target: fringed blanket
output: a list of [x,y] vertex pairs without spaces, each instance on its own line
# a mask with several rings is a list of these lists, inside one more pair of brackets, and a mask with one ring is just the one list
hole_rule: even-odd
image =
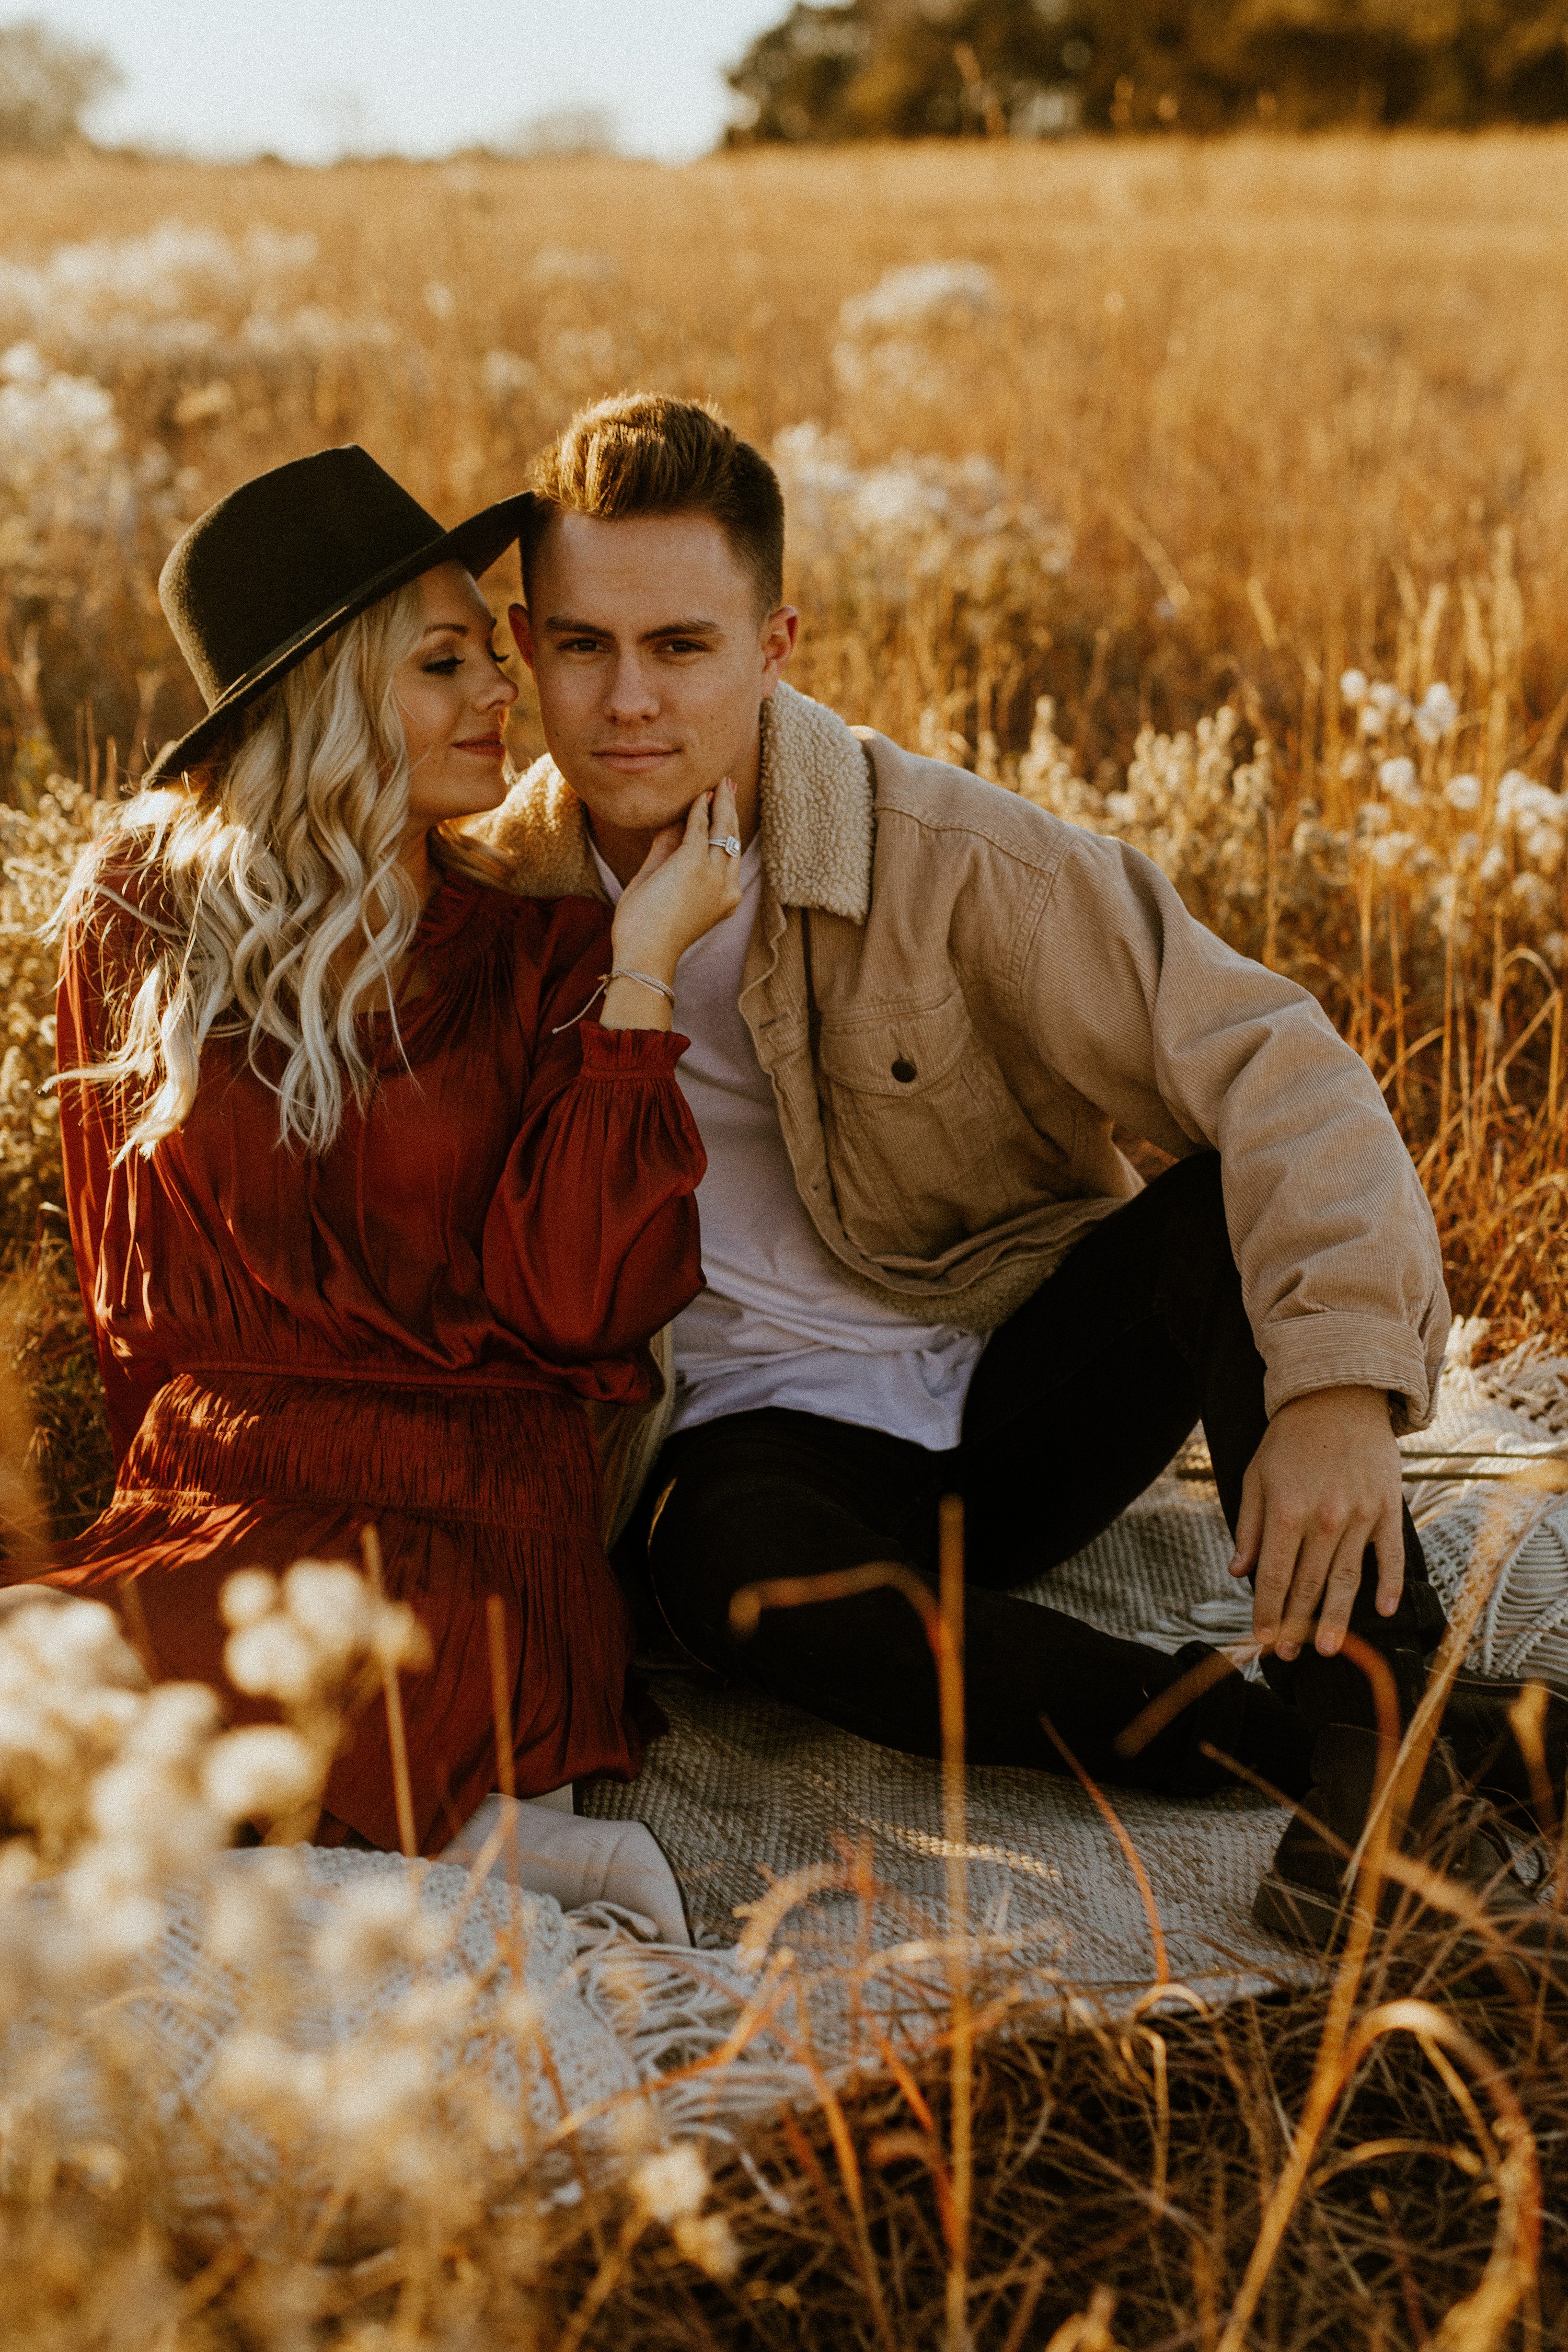
[[[634,1785],[595,1787],[588,1811],[647,1822],[675,1866],[700,1944],[730,1945],[749,1916],[813,1968],[853,1957],[867,1937],[866,1888],[876,1887],[872,1942],[888,1945],[943,1937],[949,1926],[951,1851],[944,1834],[940,1767],[843,1734],[798,1711],[695,1672],[658,1674],[655,1689],[673,1725]],[[1300,1978],[1303,1957],[1255,1927],[1249,1905],[1287,1816],[1247,1788],[1196,1802],[1115,1791],[1118,1822],[1145,1872],[1152,1903],[1141,1890],[1123,1840],[1075,1782],[1027,1769],[974,1769],[967,1775],[964,1857],[969,1922],[1017,1972],[1117,2004],[1142,1997],[1163,1974],[1209,2000]],[[1458,1326],[1435,1426],[1405,1442],[1408,1492],[1445,1603],[1456,1601],[1484,1524],[1504,1525],[1506,1559],[1471,1662],[1487,1674],[1536,1675],[1568,1690],[1568,1496],[1521,1491],[1504,1483],[1512,1457],[1562,1454],[1568,1435],[1568,1364],[1522,1353],[1495,1365],[1470,1367],[1476,1327]],[[1247,1640],[1250,1594],[1226,1573],[1232,1549],[1200,1443],[1089,1548],[1033,1588],[1030,1596],[1111,1631],[1173,1650],[1196,1635],[1221,1647]]]

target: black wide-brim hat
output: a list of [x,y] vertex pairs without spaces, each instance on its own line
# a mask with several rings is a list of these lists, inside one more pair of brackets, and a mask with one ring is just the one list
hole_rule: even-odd
[[208,707],[206,718],[161,751],[142,779],[143,786],[163,782],[196,762],[221,740],[232,719],[348,621],[430,569],[455,560],[478,577],[516,540],[531,497],[526,491],[489,507],[447,531],[362,448],[349,444],[277,467],[240,486],[201,516],[175,544],[160,574],[159,595],[165,615]]

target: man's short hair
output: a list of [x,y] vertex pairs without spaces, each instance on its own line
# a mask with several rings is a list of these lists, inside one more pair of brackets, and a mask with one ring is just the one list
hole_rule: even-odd
[[736,435],[710,404],[666,395],[633,393],[608,398],[580,411],[530,469],[529,485],[538,501],[524,520],[520,550],[526,596],[536,553],[555,511],[573,512],[607,520],[650,515],[700,514],[712,516],[755,584],[761,614],[773,612],[783,598],[784,502],[776,474],[761,453]]

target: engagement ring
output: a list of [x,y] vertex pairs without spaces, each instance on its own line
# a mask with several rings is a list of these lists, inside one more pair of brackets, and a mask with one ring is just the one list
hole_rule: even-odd
[[738,836],[731,835],[718,837],[711,845],[720,847],[731,858],[741,856],[742,845]]

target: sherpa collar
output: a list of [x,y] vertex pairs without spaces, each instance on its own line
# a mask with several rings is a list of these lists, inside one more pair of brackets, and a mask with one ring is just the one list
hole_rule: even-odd
[[[864,924],[869,911],[875,832],[874,785],[868,752],[837,713],[781,682],[762,709],[761,828],[764,872],[780,904],[814,908]],[[468,830],[510,863],[510,887],[527,897],[604,896],[589,847],[584,805],[547,755],[535,763],[511,789],[500,810]]]

